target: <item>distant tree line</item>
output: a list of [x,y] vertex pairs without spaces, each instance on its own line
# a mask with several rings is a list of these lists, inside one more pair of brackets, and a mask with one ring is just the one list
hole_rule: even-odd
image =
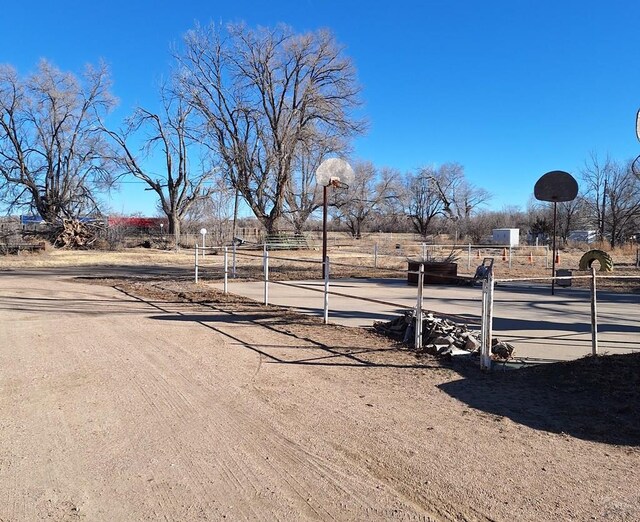
[[[316,185],[314,173],[323,160],[332,156],[349,158],[352,140],[365,131],[366,123],[358,114],[361,101],[354,65],[329,31],[297,33],[287,26],[254,29],[238,24],[225,26],[194,26],[174,53],[174,66],[169,79],[159,88],[159,110],[139,106],[119,125],[108,124],[116,103],[106,65],[88,66],[80,76],[62,71],[43,59],[34,73],[22,77],[11,65],[0,65],[0,200],[10,213],[18,210],[36,212],[49,222],[105,212],[101,195],[127,177],[137,179],[157,195],[158,211],[167,218],[169,232],[178,242],[183,223],[207,217],[236,222],[239,200],[249,207],[269,235],[285,225],[300,234],[321,205],[321,188]],[[494,227],[517,227],[542,237],[550,235],[550,206],[533,202],[526,211],[510,208],[499,211],[485,210],[491,193],[468,182],[462,165],[453,162],[402,173],[392,167],[352,160],[356,176],[350,187],[330,190],[332,225],[358,237],[368,231],[386,230],[411,231],[423,237],[444,232],[461,241],[480,242]],[[640,183],[629,163],[620,163],[608,158],[601,162],[593,153],[579,174],[581,191],[576,201],[559,204],[560,236],[566,241],[572,229],[593,229],[614,247],[640,231]]]

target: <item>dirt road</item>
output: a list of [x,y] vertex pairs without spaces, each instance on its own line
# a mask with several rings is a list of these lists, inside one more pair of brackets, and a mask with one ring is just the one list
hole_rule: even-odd
[[640,453],[634,444],[612,445],[537,428],[468,406],[444,391],[448,385],[464,381],[463,375],[437,365],[417,363],[412,355],[354,344],[331,347],[302,335],[259,324],[270,313],[234,314],[197,304],[143,300],[109,287],[83,284],[48,274],[0,271],[0,521],[65,520],[335,520],[630,520],[640,518]]

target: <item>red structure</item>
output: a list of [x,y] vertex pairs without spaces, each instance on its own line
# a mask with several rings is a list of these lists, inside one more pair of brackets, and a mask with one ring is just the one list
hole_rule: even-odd
[[143,231],[154,230],[158,230],[164,227],[168,227],[168,220],[164,218],[136,217],[110,216],[108,219],[108,227],[122,227],[140,230]]

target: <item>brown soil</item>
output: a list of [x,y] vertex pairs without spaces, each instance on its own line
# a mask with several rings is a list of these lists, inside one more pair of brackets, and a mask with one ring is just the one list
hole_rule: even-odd
[[[0,389],[0,520],[218,520],[222,519],[301,520],[640,520],[640,355],[609,356],[514,370],[498,369],[485,375],[473,359],[444,360],[416,354],[368,330],[322,325],[318,319],[271,307],[168,276],[158,266],[155,276],[148,267],[127,267],[136,277],[101,278],[76,268],[1,271],[0,276],[0,365],[3,369]],[[68,275],[86,275],[72,284]]]
[[[448,393],[484,410],[491,410],[494,414],[506,415],[515,403],[527,403],[527,413],[521,412],[519,421],[559,433],[569,433],[575,436],[615,444],[640,445],[640,358],[640,353],[585,358],[575,361],[530,366],[511,370],[506,364],[488,376],[479,373],[477,358],[435,358],[423,353],[414,353],[409,347],[393,342],[371,330],[323,324],[321,319],[298,313],[282,307],[262,305],[248,299],[191,283],[161,282],[97,279],[95,283],[117,287],[128,293],[151,299],[188,302],[204,306],[233,315],[275,332],[306,338],[329,351],[334,350],[342,354],[349,353],[340,350],[340,346],[366,345],[369,349],[358,353],[358,359],[365,364],[407,363],[407,357],[414,357],[419,364],[441,367],[472,378],[464,381],[464,386],[449,383],[440,386]],[[472,381],[479,386],[475,390]]]

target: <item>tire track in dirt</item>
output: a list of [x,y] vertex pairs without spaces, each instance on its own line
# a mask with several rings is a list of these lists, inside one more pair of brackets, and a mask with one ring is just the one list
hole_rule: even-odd
[[[243,418],[242,425],[249,425],[260,440],[267,440],[271,449],[270,469],[278,474],[281,478],[301,500],[313,508],[308,501],[310,491],[315,485],[304,478],[299,478],[288,470],[302,467],[313,468],[313,472],[326,482],[330,483],[339,506],[341,502],[337,498],[347,499],[352,509],[357,498],[362,512],[369,514],[377,513],[381,516],[380,507],[372,505],[369,499],[372,495],[368,490],[381,480],[365,469],[355,460],[349,463],[352,469],[356,469],[358,473],[346,473],[328,459],[312,454],[297,444],[279,434],[275,438],[273,427],[268,430],[263,428],[263,422],[252,422],[253,417],[260,417],[260,413],[253,411],[250,416]],[[256,351],[255,344],[262,342],[259,328],[251,327],[228,326],[216,323],[215,327],[206,323],[200,323],[248,347]],[[211,307],[187,306],[180,306],[152,303],[153,306],[168,314],[187,314],[211,312]],[[435,518],[432,510],[406,497],[406,504],[411,506],[413,512],[420,513],[420,517]],[[268,458],[262,446],[250,444],[246,454],[260,455],[264,458]],[[300,340],[292,340],[290,336],[282,335],[277,344],[300,347]],[[340,511],[332,513],[325,510],[320,513],[313,509],[311,516],[322,518],[340,516]],[[247,444],[235,426],[226,424],[224,430]],[[274,464],[273,449],[278,449],[278,465]],[[258,348],[258,357],[275,358],[270,354],[262,353]],[[344,488],[347,477],[353,484],[348,488]],[[400,493],[390,486],[393,496]],[[363,474],[369,476],[364,484],[362,478]],[[311,343],[306,343],[310,349],[317,348]],[[396,499],[389,498],[388,503],[393,504]],[[392,515],[394,511],[387,511],[386,515]],[[240,415],[237,410],[233,413],[236,417]]]
[[[176,417],[182,421],[189,417],[200,417],[199,409],[195,407],[193,401],[181,389],[194,389],[192,380],[185,373],[171,369],[171,378],[165,377],[168,370],[166,362],[161,360],[157,354],[151,355],[146,352],[135,366],[144,368],[147,376],[144,380],[146,387],[136,384],[141,391],[148,405],[161,422],[165,422]],[[219,459],[220,466],[231,482],[235,481],[244,492],[243,497],[258,490],[256,477],[250,475],[246,466],[239,465],[239,461],[233,463],[238,470],[242,471],[245,480],[241,479],[233,465],[229,466]],[[182,441],[172,440],[172,446],[193,471],[196,476],[196,481],[200,486],[207,481],[196,462],[189,458],[189,452],[184,450]],[[234,433],[234,439],[241,440],[242,434],[232,422],[218,423],[213,430],[219,432]],[[231,419],[230,412],[237,416],[237,412],[222,411],[218,407],[216,413],[207,417]],[[249,517],[258,517],[258,512],[248,512],[244,514]],[[160,404],[168,406],[168,411],[158,405]],[[229,497],[232,492],[227,490],[225,497]],[[251,431],[255,432],[255,424]],[[229,451],[229,455],[233,456],[233,452]],[[269,464],[271,468],[275,469],[273,465]],[[180,386],[176,386],[177,380]],[[249,483],[248,487],[245,482]]]
[[[284,446],[280,440],[271,436],[267,430],[261,428],[263,421],[254,421],[260,414],[254,411],[249,415],[240,414],[234,404],[232,411],[218,407],[214,415],[209,416],[218,419],[228,419],[242,415],[242,422],[218,422],[213,431],[231,434],[236,446],[244,449],[242,458],[235,458],[231,447],[227,453],[232,461],[231,465],[226,465],[220,461],[219,462],[225,473],[234,480],[244,492],[242,497],[258,492],[258,477],[244,463],[249,455],[258,455],[261,459],[264,467],[268,468],[266,475],[277,474],[287,485],[292,494],[305,504],[309,505],[313,516],[324,519],[332,516],[328,511],[322,511],[322,506],[313,507],[308,501],[310,494],[306,487],[286,470],[292,464],[300,466],[306,464],[303,459],[292,460],[290,455],[294,450],[290,445]],[[155,407],[158,400],[170,405],[173,411],[168,418],[176,414],[182,418],[186,417],[184,412],[188,411],[190,416],[198,416],[200,410],[196,408],[191,400],[175,386],[176,380],[183,380],[183,386],[188,386],[192,383],[185,373],[176,373],[171,380],[161,377],[167,368],[162,366],[156,356],[149,371],[152,376],[161,376],[160,378],[154,377],[156,395],[154,399],[147,390],[143,390],[147,402],[154,407],[156,412],[161,412],[160,408]],[[246,430],[254,437],[258,435],[263,445],[251,444],[246,437]],[[274,454],[285,458],[286,462],[282,466]],[[258,513],[253,512],[246,515],[257,517]],[[243,426],[242,432],[238,427],[238,423]],[[246,479],[238,478],[241,473]],[[251,485],[248,489],[245,481]],[[172,313],[177,312],[174,307]],[[181,403],[176,402],[178,397]]]

